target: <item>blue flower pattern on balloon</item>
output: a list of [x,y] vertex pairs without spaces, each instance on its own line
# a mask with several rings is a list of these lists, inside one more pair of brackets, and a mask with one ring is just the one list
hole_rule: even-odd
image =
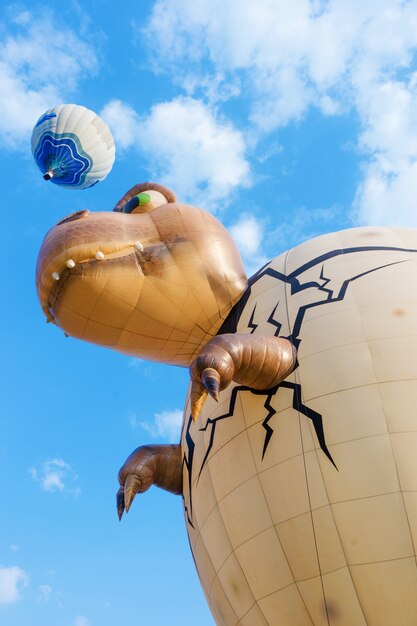
[[34,156],[37,163],[43,173],[53,170],[54,174],[51,182],[63,186],[77,186],[83,183],[88,172],[91,168],[93,163],[91,157],[83,150],[81,145],[77,136],[71,133],[59,134],[50,132],[46,132],[41,138],[34,152]]

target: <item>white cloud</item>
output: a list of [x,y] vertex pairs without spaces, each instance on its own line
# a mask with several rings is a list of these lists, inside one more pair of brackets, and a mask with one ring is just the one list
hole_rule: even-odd
[[179,409],[175,409],[171,411],[164,411],[154,414],[153,419],[150,421],[145,422],[137,418],[136,413],[129,413],[129,424],[134,429],[139,427],[148,432],[151,436],[166,440],[167,442],[174,443],[178,443],[180,437],[183,418],[183,411]]
[[343,210],[339,207],[308,209],[306,207],[300,206],[280,218],[278,227],[270,222],[267,227],[253,216],[245,215],[237,222],[228,228],[241,254],[246,270],[247,276],[251,276],[270,260],[275,255],[299,244],[304,241],[321,235],[326,229],[330,230],[335,221],[343,222]]
[[0,604],[15,603],[19,598],[21,589],[27,586],[28,582],[28,577],[25,571],[17,566],[5,567],[0,566]]
[[242,216],[239,221],[230,227],[230,232],[242,255],[250,255],[256,253],[258,250],[261,242],[262,232],[262,228],[260,222],[253,216]]
[[231,123],[220,117],[213,108],[196,99],[188,98],[179,98],[154,105],[148,115],[140,116],[130,107],[121,101],[114,100],[108,103],[101,113],[109,125],[121,148],[136,147],[148,162],[152,177],[173,188],[181,201],[192,200],[193,204],[214,210],[226,201],[235,187],[249,185],[249,166],[245,156],[245,143],[242,134],[233,127]]
[[111,130],[118,149],[123,150],[133,146],[140,141],[141,133],[141,122],[140,118],[133,108],[119,100],[115,99],[107,103],[100,114],[109,126]]
[[229,227],[229,231],[235,242],[240,252],[245,265],[248,276],[250,276],[266,263],[268,259],[264,254],[262,249],[263,237],[263,230],[261,222],[251,215],[242,215],[238,222]]
[[214,69],[209,73],[215,76],[218,83],[217,92],[221,100],[229,88],[232,75],[236,81],[236,75],[240,77],[242,90],[252,99],[252,110],[251,119],[265,132],[292,119],[298,119],[315,98],[314,82],[309,71],[309,58],[313,53],[316,44],[314,25],[317,21],[314,5],[306,0],[289,3],[284,0],[260,0],[255,3],[243,3],[238,0],[205,0],[195,3],[190,0],[159,0],[154,6],[150,19],[143,32],[159,69],[167,69],[177,77],[179,82],[184,83],[184,72],[192,73],[193,81],[188,77],[188,84],[194,84],[196,89],[205,89],[210,83],[207,77],[207,68],[200,63],[208,60]]
[[73,626],[91,626],[91,624],[90,620],[86,617],[82,615],[79,615],[74,619]]
[[[189,58],[194,72],[198,71],[206,82],[207,77],[201,66],[195,64],[202,60],[211,60],[215,76],[224,75],[224,80],[229,82],[229,73],[241,72],[245,90],[251,90],[257,108],[268,93],[279,100],[275,124],[285,123],[291,118],[297,118],[302,110],[315,101],[317,94],[325,94],[328,89],[344,87],[347,79],[357,82],[361,78],[377,74],[383,69],[405,65],[409,61],[411,49],[416,45],[417,8],[415,3],[386,0],[353,0],[347,3],[343,0],[299,0],[291,4],[284,0],[259,0],[255,3],[242,3],[238,0],[200,0],[197,4],[191,0],[160,0],[154,5],[150,19],[143,30],[160,70],[172,71],[173,63],[183,79],[184,58]],[[272,103],[266,102],[269,112]]]
[[44,491],[52,492],[57,491],[71,493],[79,496],[80,488],[75,486],[78,477],[71,466],[62,459],[58,457],[52,459],[48,459],[42,462],[38,468],[33,467],[28,470],[32,479],[38,483]]
[[50,598],[51,594],[53,590],[52,587],[46,584],[44,584],[38,586],[39,595],[39,599],[43,602],[48,602]]
[[364,174],[362,182],[357,191],[355,202],[357,222],[369,224],[395,224],[417,226],[417,75],[413,74],[407,82],[393,81],[371,85],[363,95],[359,103],[365,120],[364,131],[360,139],[360,145],[364,153],[372,156],[364,165],[363,170]]
[[12,149],[27,145],[35,121],[45,110],[67,99],[74,91],[81,78],[96,71],[97,67],[97,59],[93,46],[72,30],[59,22],[59,17],[45,11],[39,16],[26,11],[16,14],[13,21],[8,24],[9,34],[3,37],[0,46],[0,137],[5,145]]
[[325,115],[343,114],[353,110],[359,114],[361,130],[357,140],[363,156],[363,178],[356,194],[354,218],[361,222],[416,224],[417,200],[415,177],[417,118],[416,77],[411,73],[417,49],[417,2],[403,0],[300,0],[290,3],[285,0],[259,0],[255,3],[244,3],[236,0],[157,0],[143,32],[159,71],[167,71],[192,92],[205,94],[213,103],[213,93],[206,92],[212,76],[216,82],[219,103],[225,96],[229,85],[239,83],[243,97],[249,98],[249,119],[259,136],[302,118],[311,107],[316,107]]
[[206,206],[227,197],[234,187],[245,183],[250,169],[244,157],[244,142],[240,133],[230,124],[216,117],[213,111],[199,101],[188,98],[184,98],[161,104],[155,105],[146,121],[144,131],[144,148],[153,156],[153,169],[158,168],[162,179],[166,180],[169,185],[176,186],[179,192],[186,198],[201,198],[200,202]]
[[356,216],[358,223],[366,224],[391,225],[399,225],[413,227],[417,227],[417,161],[406,163],[396,168],[395,172],[387,172],[379,158],[366,167],[364,179],[357,192],[355,202],[355,206],[357,210]]

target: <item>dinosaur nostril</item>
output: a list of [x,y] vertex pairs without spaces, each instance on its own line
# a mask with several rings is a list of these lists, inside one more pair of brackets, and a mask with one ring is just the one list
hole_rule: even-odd
[[89,212],[88,210],[81,210],[83,211],[78,211],[68,216],[57,223],[57,225],[59,225],[81,218],[86,216],[90,213]]

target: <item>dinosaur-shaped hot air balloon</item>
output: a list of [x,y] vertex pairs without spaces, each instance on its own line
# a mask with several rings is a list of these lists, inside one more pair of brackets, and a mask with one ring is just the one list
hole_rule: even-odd
[[417,229],[358,228],[319,237],[280,255],[247,280],[235,245],[219,221],[201,209],[177,203],[174,193],[159,185],[149,183],[135,186],[117,203],[114,212],[79,212],[61,221],[46,235],[38,258],[37,283],[40,302],[47,318],[71,335],[139,357],[190,367],[190,389],[185,406],[181,444],[169,446],[143,446],[135,450],[120,469],[117,503],[120,518],[136,496],[154,484],[184,497],[185,520],[198,573],[216,623],[221,626],[393,626],[415,625],[417,612],[417,287]]

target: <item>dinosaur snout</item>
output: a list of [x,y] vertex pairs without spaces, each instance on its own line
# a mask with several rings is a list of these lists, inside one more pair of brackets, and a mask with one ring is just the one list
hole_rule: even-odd
[[57,226],[73,221],[79,219],[83,217],[86,217],[91,213],[87,210],[82,210],[73,213],[64,218],[60,221],[57,224]]

